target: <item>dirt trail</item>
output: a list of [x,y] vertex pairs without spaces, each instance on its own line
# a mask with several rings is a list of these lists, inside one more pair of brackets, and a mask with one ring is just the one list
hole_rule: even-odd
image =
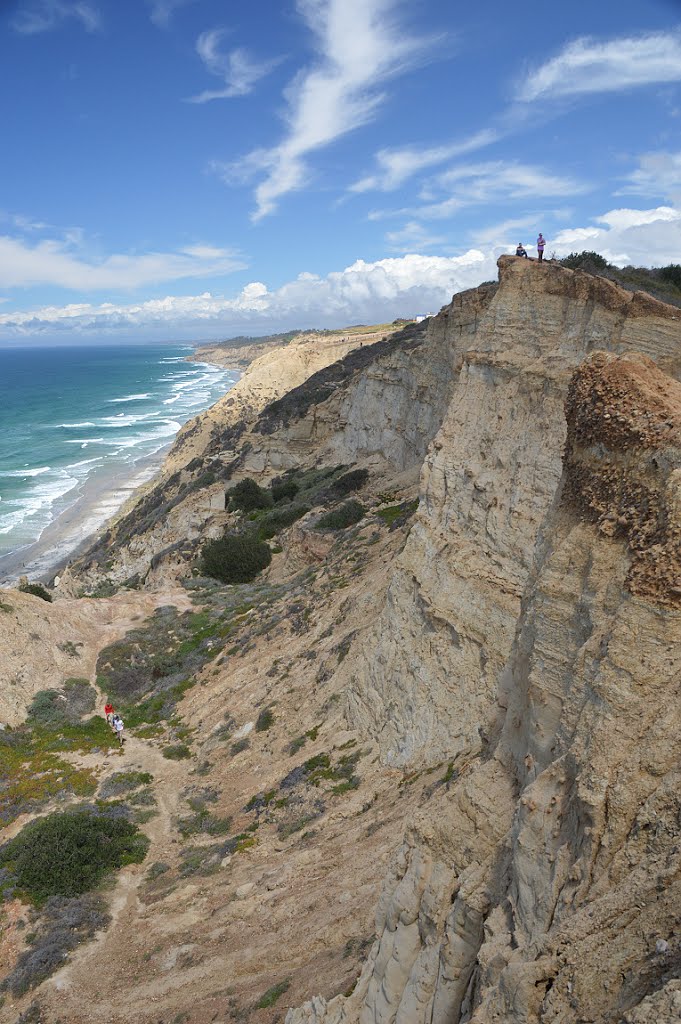
[[[129,957],[134,947],[135,937],[149,909],[139,899],[138,890],[144,882],[149,865],[165,858],[176,834],[173,828],[173,819],[177,812],[180,792],[187,782],[187,766],[165,759],[158,748],[131,735],[126,740],[122,751],[116,751],[107,758],[109,771],[137,770],[149,772],[154,776],[153,790],[157,801],[157,814],[141,828],[151,841],[148,854],[143,864],[130,866],[119,872],[109,903],[111,921],[106,930],[99,933],[95,940],[76,951],[66,966],[45,983],[40,992],[40,1000],[65,1020],[79,1019],[108,1021],[112,1019],[112,1008],[103,990],[101,1003],[88,1006],[86,1016],[78,993],[87,990],[93,976],[115,981],[117,963],[122,954]],[[82,758],[83,765],[92,766],[97,760],[96,754]]]

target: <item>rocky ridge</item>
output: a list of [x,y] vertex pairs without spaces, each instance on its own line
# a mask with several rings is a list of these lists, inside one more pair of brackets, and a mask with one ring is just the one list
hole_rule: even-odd
[[[461,294],[422,330],[408,330],[313,373],[271,403],[255,401],[247,416],[223,407],[193,438],[194,474],[229,469],[182,500],[216,501],[215,517],[196,518],[196,541],[225,526],[224,489],[245,475],[265,482],[287,470],[353,464],[371,473],[361,498],[371,511],[362,524],[336,539],[316,532],[314,510],[283,534],[266,581],[268,607],[246,611],[226,655],[205,666],[179,708],[220,793],[219,811],[240,816],[250,793],[284,791],[291,739],[308,736],[305,755],[356,749],[360,782],[340,802],[310,791],[300,805],[316,822],[302,838],[268,810],[252,850],[196,882],[179,877],[163,896],[144,889],[88,960],[40,991],[50,1010],[78,1024],[112,1011],[93,984],[110,961],[130,998],[116,1019],[152,1022],[162,1010],[187,1013],[192,1023],[234,1019],[231,997],[256,1020],[274,1020],[288,1004],[287,1024],[486,1024],[493,1021],[655,1024],[678,1019],[681,962],[679,804],[679,430],[681,426],[681,318],[678,309],[581,272],[502,257],[499,283]],[[243,730],[273,701],[277,723],[237,759],[215,758],[225,708]],[[156,589],[191,570],[196,544],[163,555],[145,583]],[[271,1013],[252,1001],[269,984],[262,963],[287,981],[287,994]],[[156,523],[138,533],[139,563],[164,550]],[[133,927],[139,957],[155,965],[155,981],[140,978],[124,953]],[[391,501],[410,509],[419,507],[386,532],[378,514]],[[165,542],[180,545],[183,520],[172,518],[181,502],[164,513]],[[132,537],[117,545],[107,553],[128,572]],[[74,566],[72,585],[96,578],[97,564]],[[159,834],[159,852],[174,865],[180,852]],[[165,979],[163,963],[174,952],[177,971]],[[366,949],[373,904],[376,938]],[[249,946],[237,940],[248,921]],[[235,997],[221,992],[229,978]]]

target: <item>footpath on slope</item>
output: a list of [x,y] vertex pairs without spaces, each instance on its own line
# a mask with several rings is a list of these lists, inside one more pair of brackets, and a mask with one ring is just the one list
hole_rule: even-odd
[[[115,983],[121,958],[129,960],[134,951],[134,938],[143,922],[147,909],[139,898],[138,890],[144,882],[150,865],[167,857],[171,843],[176,842],[173,821],[186,777],[186,765],[164,758],[160,750],[143,740],[128,735],[121,751],[115,752],[107,758],[106,766],[116,771],[141,771],[154,775],[154,792],[157,802],[157,813],[142,829],[151,842],[144,863],[129,866],[120,871],[109,899],[110,924],[93,941],[78,948],[67,965],[46,981],[39,992],[39,1000],[56,1018],[70,1019],[68,1005],[72,997],[77,1001],[82,978],[86,975],[102,978],[102,1001],[87,1008],[87,1021],[110,1021],[114,1010],[119,1019],[132,1018],[133,1005],[126,1011],[129,1001],[124,988],[118,988]],[[88,755],[79,759],[83,767],[92,767],[97,761],[97,755]],[[78,1011],[82,1015],[85,1009],[79,1002]]]

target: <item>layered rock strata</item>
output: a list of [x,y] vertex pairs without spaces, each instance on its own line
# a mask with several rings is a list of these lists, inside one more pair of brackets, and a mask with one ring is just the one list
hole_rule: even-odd
[[[581,275],[501,261],[501,287],[463,360],[458,389],[423,467],[419,513],[387,595],[385,610],[348,668],[351,721],[377,738],[388,761],[411,767],[451,758],[451,787],[408,833],[378,907],[376,944],[353,995],[327,1003],[318,999],[288,1017],[289,1024],[315,1021],[405,1024],[409,1022],[618,1020],[678,970],[680,885],[678,768],[679,656],[677,442],[679,385],[658,367],[678,373],[679,313]],[[636,344],[654,358],[587,354],[597,345],[630,353]],[[562,316],[551,315],[561,282],[564,286]],[[678,997],[671,988],[665,1006]]]

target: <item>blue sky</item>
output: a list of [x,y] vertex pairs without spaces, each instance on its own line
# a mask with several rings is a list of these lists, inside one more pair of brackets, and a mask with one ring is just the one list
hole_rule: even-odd
[[437,309],[457,290],[496,276],[495,259],[522,239],[529,249],[541,229],[555,254],[595,248],[614,262],[654,265],[681,261],[681,4],[676,0],[619,0],[466,4],[445,0],[268,0],[229,4],[215,0],[17,0],[0,4],[2,159],[0,163],[0,343],[200,339],[289,328],[371,322]]

